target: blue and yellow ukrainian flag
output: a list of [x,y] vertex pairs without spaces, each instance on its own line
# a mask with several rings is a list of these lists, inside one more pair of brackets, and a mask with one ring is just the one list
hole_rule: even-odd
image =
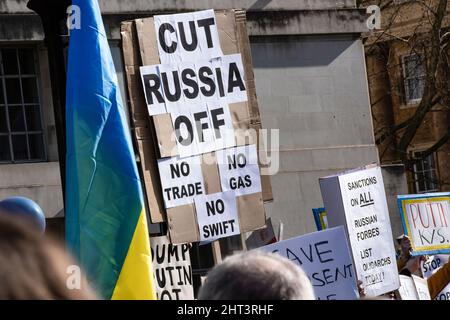
[[81,15],[81,28],[71,30],[68,61],[66,113],[67,151],[66,174],[66,238],[68,246],[79,260],[95,290],[105,299],[155,299],[148,230],[140,179],[138,173],[128,126],[125,115],[116,74],[97,0],[73,0],[73,5],[79,6]]

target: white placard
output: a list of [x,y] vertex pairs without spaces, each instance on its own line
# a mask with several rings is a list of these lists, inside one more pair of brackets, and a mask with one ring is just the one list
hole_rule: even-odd
[[237,208],[236,198],[233,192],[220,192],[218,193],[195,197],[195,204],[200,235],[200,241],[209,241],[240,234],[240,229]]
[[158,164],[160,175],[163,195],[166,208],[168,208],[193,203],[194,196],[203,195],[204,193],[204,184],[201,166],[201,160],[199,156],[195,156],[180,159],[179,157],[166,158],[158,160]]
[[198,60],[198,56],[204,59],[210,59],[222,56],[217,27],[213,10],[205,10],[192,13],[188,13],[169,15],[158,15],[154,16],[156,36],[160,58],[162,64],[171,64],[178,63],[182,61],[186,62]]
[[450,301],[450,283],[433,299],[436,300],[445,300]]
[[180,108],[171,112],[171,117],[178,149],[179,156],[183,158],[189,156],[202,154],[214,151],[226,147],[231,147],[236,144],[232,121],[229,112],[228,105],[221,105],[217,102],[213,104],[190,105],[189,108]]
[[156,295],[158,300],[194,300],[192,271],[189,251],[189,244],[175,245],[171,244],[167,236],[151,237],[150,240],[154,280]]
[[410,276],[400,275],[399,278],[400,282],[400,286],[398,289],[398,291],[402,300],[419,300],[418,294],[413,280]]
[[412,275],[412,278],[414,282],[419,300],[431,300],[431,299],[428,287],[427,280],[422,278],[415,275]]
[[310,279],[314,289],[316,299],[325,300],[347,300],[359,298],[355,271],[351,257],[345,232],[343,226],[337,227],[304,235],[272,244],[260,248],[269,252],[275,252],[285,257],[301,266]]
[[256,145],[246,145],[217,151],[216,155],[218,163],[222,190],[227,191],[233,191],[237,196],[261,192],[261,184]]
[[368,297],[378,296],[399,289],[399,282],[395,251],[382,175],[380,167],[376,166],[347,172],[339,175],[323,178],[320,181],[322,194],[330,226],[345,224],[347,228],[353,257],[358,277],[363,283],[363,287]]
[[141,79],[143,87],[147,105],[147,107],[150,116],[167,113],[165,104],[165,100],[163,92],[160,74],[158,65],[151,65],[149,66],[141,66],[140,69]]
[[437,254],[439,255],[435,255],[429,256],[427,260],[421,262],[421,268],[422,274],[425,279],[429,278],[432,275],[449,260],[449,255],[445,254]]
[[446,192],[444,193],[430,193],[414,195],[398,195],[397,199],[404,229],[404,233],[411,239],[412,253],[413,255],[450,253],[450,193]]

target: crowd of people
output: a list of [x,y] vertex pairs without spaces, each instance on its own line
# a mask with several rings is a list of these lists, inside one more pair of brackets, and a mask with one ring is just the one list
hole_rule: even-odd
[[[77,265],[60,243],[45,234],[45,220],[43,212],[33,201],[23,198],[12,198],[0,202],[0,300],[30,299],[94,299],[98,298],[81,273],[79,283],[76,287],[70,285],[67,270]],[[277,254],[253,250],[249,252],[242,252],[228,257],[210,271],[198,294],[198,300],[315,300],[313,287],[307,276],[300,266]],[[396,239],[399,246],[398,250],[397,265],[399,274],[407,276],[420,273],[420,264],[429,257],[411,255],[411,240],[403,235]],[[450,282],[450,260],[428,278],[428,285],[431,298],[434,299]],[[357,281],[360,297],[365,298],[364,288],[361,281]],[[379,298],[386,299],[395,299],[395,295],[391,293]]]

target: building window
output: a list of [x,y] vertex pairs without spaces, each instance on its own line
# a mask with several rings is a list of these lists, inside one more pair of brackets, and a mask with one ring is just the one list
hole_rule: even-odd
[[405,98],[407,104],[414,104],[420,102],[423,95],[425,83],[425,70],[422,58],[419,54],[415,54],[411,55],[402,57],[404,78]]
[[43,131],[36,62],[35,58],[37,53],[31,48],[15,48],[5,47],[0,49],[0,163],[12,163],[46,161],[46,155],[44,142]]
[[423,158],[423,152],[414,152],[413,157],[420,160],[414,164],[414,179],[415,183],[416,193],[422,193],[438,191],[439,189],[437,174],[435,158],[434,154],[431,154]]

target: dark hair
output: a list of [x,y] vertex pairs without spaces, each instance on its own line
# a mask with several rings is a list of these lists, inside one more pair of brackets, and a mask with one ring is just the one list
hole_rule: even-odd
[[65,282],[71,274],[67,274],[68,267],[75,264],[60,246],[54,241],[39,233],[37,229],[32,227],[24,218],[5,215],[0,215],[0,299],[94,299],[95,297],[85,281],[81,278],[81,289],[69,289]]
[[203,285],[200,289],[198,297],[199,300],[229,300],[233,299],[248,300],[310,300],[315,299],[312,286],[306,275],[300,267],[287,259],[279,255],[255,250],[256,251],[245,252],[226,258],[223,262],[212,269],[208,275]]

